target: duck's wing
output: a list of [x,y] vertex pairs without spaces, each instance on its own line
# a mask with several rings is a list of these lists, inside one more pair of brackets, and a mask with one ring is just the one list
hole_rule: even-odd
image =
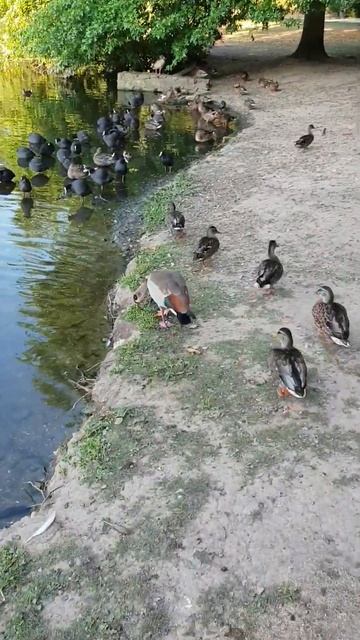
[[277,371],[282,382],[287,389],[297,395],[303,396],[307,381],[307,367],[301,352],[294,348],[290,350],[274,349],[273,352],[273,360]]
[[262,261],[258,269],[256,283],[261,287],[277,282],[281,277],[283,273],[283,269],[282,265],[279,260],[270,258],[269,258]]
[[219,242],[217,238],[204,236],[206,237],[201,238],[198,245],[197,249],[194,253],[194,258],[199,259],[209,257],[213,255],[217,251],[219,247]]
[[327,319],[327,325],[333,336],[340,339],[344,340],[348,340],[349,336],[349,319],[345,307],[340,304],[335,302],[332,306]]

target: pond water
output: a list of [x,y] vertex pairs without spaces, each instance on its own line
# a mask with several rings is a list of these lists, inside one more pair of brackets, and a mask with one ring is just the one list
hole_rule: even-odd
[[[129,97],[118,93],[103,80],[66,81],[37,75],[24,67],[0,71],[0,162],[16,173],[14,191],[6,194],[0,184],[0,253],[1,275],[0,340],[1,365],[0,370],[0,527],[24,514],[37,496],[29,495],[27,482],[41,479],[54,451],[80,418],[82,404],[72,407],[79,397],[70,381],[78,379],[80,370],[94,371],[105,353],[104,341],[109,330],[106,318],[106,294],[126,266],[126,243],[133,237],[138,217],[138,200],[165,175],[158,156],[162,147],[173,151],[176,157],[176,168],[180,168],[197,155],[193,138],[193,122],[185,110],[168,113],[164,133],[158,138],[146,138],[141,124],[139,135],[129,140],[126,149],[132,154],[125,188],[119,184],[108,185],[104,193],[107,202],[94,197],[82,208],[79,197],[62,198],[64,175],[58,162],[46,172],[47,179],[35,179],[32,210],[27,211],[17,186],[20,175],[35,176],[30,170],[17,165],[16,148],[27,145],[28,133],[38,132],[53,142],[55,137],[72,137],[79,129],[91,133],[91,146],[82,159],[88,162],[100,142],[95,129],[96,119]],[[22,88],[33,90],[32,98],[23,99]],[[141,123],[147,117],[149,110],[145,105],[140,114]]]

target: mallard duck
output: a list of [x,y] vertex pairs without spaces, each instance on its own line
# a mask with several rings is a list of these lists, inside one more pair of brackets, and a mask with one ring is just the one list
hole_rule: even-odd
[[350,347],[349,338],[349,319],[345,307],[334,301],[334,295],[332,290],[329,286],[321,285],[316,293],[322,299],[313,306],[312,312],[315,325],[321,333],[332,340],[335,344],[346,347]]
[[32,189],[32,185],[30,181],[26,176],[22,176],[20,179],[19,184],[19,190],[26,195],[31,193]]
[[[81,197],[82,199],[82,203],[84,202],[84,198],[92,193],[91,187],[90,186],[87,181],[83,178],[71,181],[71,189],[73,193]],[[64,188],[66,194],[66,185]]]
[[184,278],[180,273],[166,270],[159,270],[151,272],[147,279],[147,285],[150,296],[157,305],[160,311],[161,320],[160,327],[165,328],[170,326],[165,316],[170,312],[176,316],[181,325],[186,325],[191,324],[195,316],[191,310],[189,293]]
[[14,172],[3,165],[0,164],[0,183],[4,183],[7,184],[11,183],[14,177],[15,177],[15,173]]
[[193,256],[194,260],[200,261],[204,261],[208,259],[214,255],[219,249],[220,243],[216,235],[220,233],[215,226],[211,225],[207,231],[207,235],[201,238],[198,244],[197,248],[194,252]]
[[161,75],[161,74],[166,62],[165,56],[163,55],[161,55],[153,64],[152,62],[151,68],[157,75]]
[[221,112],[215,111],[211,112],[208,113],[210,114],[203,114],[202,117],[206,121],[212,124],[214,127],[219,128],[227,128],[230,119],[229,115]]
[[180,236],[184,234],[185,222],[185,217],[181,212],[177,210],[174,202],[171,202],[168,209],[167,220],[169,228],[172,234],[176,236]]
[[90,171],[89,170],[86,166],[82,164],[78,164],[71,162],[67,170],[67,175],[69,179],[73,180],[78,179],[85,178],[89,175]]
[[291,331],[284,327],[279,329],[278,334],[280,338],[281,347],[272,349],[271,359],[273,368],[277,371],[281,381],[278,391],[278,395],[282,397],[287,395],[291,395],[297,398],[305,398],[307,385],[307,367],[304,359],[300,351],[293,346],[293,339]]
[[150,119],[144,123],[144,129],[148,131],[158,131],[163,128],[163,123],[157,121],[151,118],[152,119]]
[[100,147],[98,147],[93,157],[94,164],[100,167],[108,167],[114,164],[115,164],[116,160],[115,153],[111,154],[104,153]]
[[174,157],[171,153],[166,151],[167,150],[162,150],[159,155],[160,158],[165,170],[171,172],[174,165]]
[[205,143],[212,142],[217,139],[216,132],[214,131],[209,132],[202,129],[197,129],[195,133],[195,141],[199,143]]
[[275,283],[279,281],[283,274],[283,267],[279,259],[275,254],[275,249],[279,246],[275,240],[270,240],[268,248],[268,258],[261,262],[258,269],[255,287],[260,288],[271,289]]
[[256,107],[256,105],[255,100],[249,97],[247,97],[244,102],[247,107],[251,110],[255,109]]
[[274,92],[279,91],[279,83],[280,82],[271,80],[267,82],[266,88],[267,88]]
[[266,88],[268,84],[270,81],[264,77],[260,77],[258,80],[258,84],[263,87]]
[[315,128],[313,124],[310,124],[308,128],[308,133],[300,137],[295,143],[295,145],[301,148],[306,148],[313,142],[314,138],[314,136],[312,132]]
[[24,98],[28,98],[32,96],[33,94],[32,90],[28,89],[29,90],[25,89],[22,89],[22,94]]

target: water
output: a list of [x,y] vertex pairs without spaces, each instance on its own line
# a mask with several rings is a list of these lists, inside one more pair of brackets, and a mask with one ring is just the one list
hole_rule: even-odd
[[[104,340],[109,330],[106,318],[106,296],[115,280],[124,270],[126,261],[123,247],[134,234],[137,218],[137,200],[165,173],[157,155],[163,147],[175,152],[177,169],[182,167],[196,155],[191,118],[185,111],[176,111],[168,116],[164,134],[159,138],[146,138],[141,127],[139,139],[132,139],[126,147],[132,155],[126,186],[109,185],[104,194],[108,201],[90,200],[83,208],[78,198],[61,198],[64,177],[57,162],[45,175],[50,179],[33,191],[34,207],[28,215],[17,187],[9,194],[0,194],[0,257],[1,279],[0,336],[0,527],[25,513],[32,501],[26,490],[26,482],[41,479],[53,452],[79,418],[80,405],[71,409],[79,397],[70,381],[79,379],[79,370],[96,371],[96,366],[105,354]],[[91,133],[91,151],[82,158],[88,162],[99,143],[95,130],[96,118],[109,112],[116,102],[123,102],[127,96],[118,94],[101,79],[71,82],[36,75],[27,68],[0,70],[0,162],[16,172],[16,186],[20,175],[34,176],[31,171],[18,167],[15,152],[18,146],[27,146],[28,133],[36,131],[53,141],[55,137],[69,137],[81,128]],[[22,97],[21,88],[33,89],[33,96],[27,100]],[[149,110],[144,106],[141,113],[142,124]]]

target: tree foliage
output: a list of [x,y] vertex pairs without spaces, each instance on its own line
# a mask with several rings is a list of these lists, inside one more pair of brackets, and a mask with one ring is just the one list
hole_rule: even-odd
[[19,24],[26,13],[25,6],[32,0],[16,0],[17,7],[11,13],[18,13],[18,41],[23,52],[40,59],[55,59],[62,68],[77,68],[91,64],[100,65],[110,68],[139,70],[149,68],[151,62],[161,54],[166,54],[168,71],[187,59],[197,57],[209,48],[219,36],[219,26],[244,17],[247,12],[247,1],[240,3],[235,0],[135,0],[93,0],[86,2],[79,0],[36,0],[36,8],[30,12],[24,24]]

